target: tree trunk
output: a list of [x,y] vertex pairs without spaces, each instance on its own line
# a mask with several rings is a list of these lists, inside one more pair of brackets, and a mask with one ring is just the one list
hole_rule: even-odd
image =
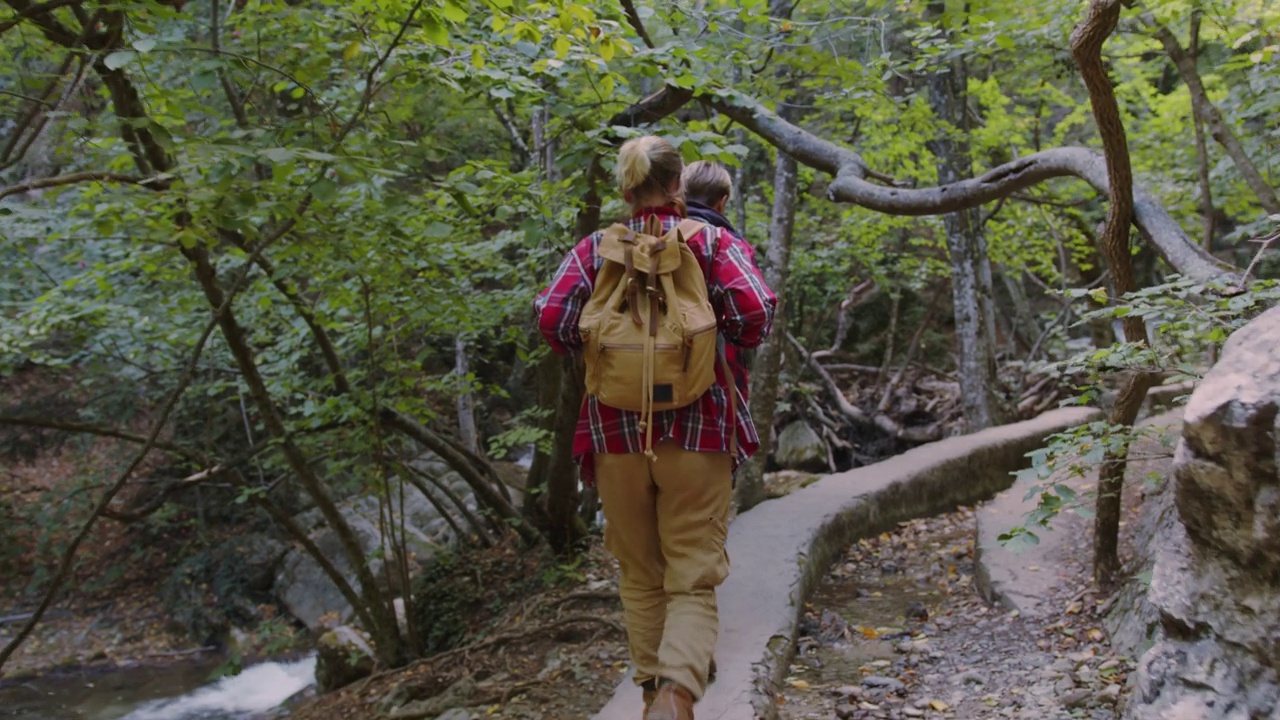
[[[1095,563],[1094,578],[1099,587],[1108,590],[1113,587],[1121,569],[1118,549],[1119,529],[1123,510],[1122,495],[1127,462],[1128,442],[1120,450],[1106,453],[1099,471],[1098,494],[1096,505],[1094,552]],[[1126,376],[1109,418],[1110,424],[1123,426],[1127,434],[1136,420],[1148,390],[1154,383],[1153,375],[1143,372],[1133,372]]]
[[[963,411],[969,432],[1001,424],[1005,415],[997,391],[995,321],[992,273],[981,226],[979,208],[972,207],[945,214],[943,218],[953,279],[952,283],[956,333],[959,346],[958,374],[961,387]],[[926,144],[936,157],[940,183],[948,184],[972,177],[969,149],[962,132],[967,130],[966,68],[962,58],[956,58],[946,67],[938,68],[929,79],[930,103],[941,125],[938,137]],[[945,9],[944,2],[935,0],[929,4],[928,16],[941,20]]]
[[467,377],[470,372],[466,343],[462,336],[458,335],[455,339],[455,372],[458,378],[460,388],[456,402],[459,426],[459,436],[464,446],[473,453],[479,453],[478,434],[475,417],[474,398],[470,390],[464,387],[467,382]]
[[1009,296],[1013,310],[1012,327],[1017,337],[1010,337],[1010,348],[1015,351],[1019,348],[1018,339],[1022,341],[1021,345],[1023,349],[1029,348],[1041,334],[1041,329],[1024,286],[1022,274],[1014,269],[1002,266],[1000,272],[1001,280]]
[[[785,285],[788,277],[794,222],[797,185],[797,159],[778,148],[774,176],[774,200],[771,215],[768,245],[763,270],[766,283],[774,291],[778,298],[771,332],[754,354],[750,382],[750,412],[760,438],[760,451],[740,470],[734,492],[739,512],[744,512],[765,500],[763,473],[773,442],[773,429],[779,382],[787,340],[787,320],[791,309],[786,301]],[[781,20],[789,19],[794,8],[791,0],[769,0],[770,17]],[[794,90],[779,106],[779,116],[792,121],[795,115]],[[745,233],[745,201],[740,207],[741,223],[738,230]],[[785,67],[775,71],[784,84],[788,84]]]
[[1143,13],[1141,19],[1154,33],[1175,65],[1190,93],[1194,110],[1207,126],[1212,136],[1224,149],[1249,187],[1268,214],[1280,214],[1280,199],[1250,158],[1217,107],[1210,101],[1201,81],[1194,56],[1184,50],[1170,29],[1159,23],[1150,13]]
[[[1210,162],[1205,135],[1203,114],[1193,100],[1192,114],[1196,151],[1198,184],[1200,192],[1200,206],[1202,217],[1202,244],[1206,252],[1212,253],[1215,224],[1215,216],[1210,179]],[[1197,64],[1199,53],[1199,34],[1202,17],[1202,10],[1199,0],[1193,2],[1190,27],[1188,52],[1193,66]]]
[[[1117,25],[1121,9],[1119,0],[1092,0],[1085,21],[1076,27],[1071,36],[1071,48],[1089,92],[1095,118],[1105,150],[1110,200],[1106,220],[1099,235],[1099,243],[1111,269],[1116,298],[1134,290],[1134,276],[1129,246],[1130,226],[1134,216],[1133,182],[1125,131],[1114,94],[1101,57],[1102,46]],[[1127,460],[1127,446],[1105,455],[1099,473],[1099,489],[1096,504],[1094,568],[1095,583],[1104,590],[1113,587],[1119,567],[1118,539],[1123,483]],[[1138,372],[1127,376],[1109,419],[1112,425],[1122,426],[1120,432],[1128,434],[1153,379],[1149,374]],[[1124,317],[1122,325],[1126,340],[1132,343],[1146,343],[1145,328],[1140,318]]]
[[768,245],[763,272],[767,284],[778,296],[772,331],[757,351],[750,380],[750,412],[759,434],[762,450],[745,465],[739,476],[735,491],[739,512],[744,512],[765,500],[763,475],[768,449],[772,447],[772,431],[779,387],[779,379],[786,342],[788,310],[785,293],[793,237],[797,184],[797,167],[795,159],[784,152],[778,151],[774,179],[774,197]]
[[[747,200],[746,196],[748,186],[747,165],[750,159],[750,153],[748,156],[741,158],[740,164],[734,169],[734,191],[732,201],[735,215],[734,219],[737,230],[745,235],[747,219]],[[746,146],[746,131],[740,127],[735,130],[734,137],[736,143]]]

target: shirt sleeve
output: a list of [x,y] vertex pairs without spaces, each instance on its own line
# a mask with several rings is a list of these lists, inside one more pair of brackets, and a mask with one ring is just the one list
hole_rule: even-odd
[[589,236],[578,243],[563,259],[549,286],[540,292],[534,300],[534,309],[537,316],[539,330],[555,352],[565,354],[581,349],[582,343],[578,325],[581,313],[593,290],[594,278],[593,239]]
[[751,348],[758,346],[770,332],[776,305],[776,295],[766,284],[754,260],[754,250],[746,242],[735,237],[725,229],[720,229],[715,255],[712,259],[709,288],[713,304],[723,319],[721,328],[727,340],[740,347]]

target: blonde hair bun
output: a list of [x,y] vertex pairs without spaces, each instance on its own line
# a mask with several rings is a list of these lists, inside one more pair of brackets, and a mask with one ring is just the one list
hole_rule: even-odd
[[623,144],[619,151],[616,170],[617,179],[622,190],[631,190],[643,185],[648,178],[651,165],[648,152],[653,140],[657,140],[653,135],[629,140]]

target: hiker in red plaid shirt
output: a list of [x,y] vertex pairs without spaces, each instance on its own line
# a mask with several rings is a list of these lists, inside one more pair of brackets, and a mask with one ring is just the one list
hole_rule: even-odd
[[[742,395],[717,362],[715,383],[695,403],[653,414],[654,461],[645,455],[640,413],[610,408],[588,395],[579,419],[572,450],[585,482],[596,484],[605,516],[605,542],[620,564],[620,587],[636,681],[644,690],[646,720],[693,720],[692,705],[705,691],[719,627],[714,590],[728,575],[729,563],[725,548],[733,469],[759,447],[758,437]],[[707,226],[687,242],[707,278],[708,292],[723,340],[745,349],[759,345],[770,330],[776,300],[755,265],[752,247],[722,228]],[[651,215],[659,218],[666,233],[686,216],[681,189],[682,160],[678,151],[666,141],[653,136],[631,139],[618,151],[617,174],[622,194],[634,211],[627,225],[640,233]],[[557,353],[572,353],[583,348],[578,322],[602,263],[597,254],[601,231],[582,239],[565,257],[551,283],[535,300],[540,330]],[[736,433],[736,457],[731,454],[731,433]]]

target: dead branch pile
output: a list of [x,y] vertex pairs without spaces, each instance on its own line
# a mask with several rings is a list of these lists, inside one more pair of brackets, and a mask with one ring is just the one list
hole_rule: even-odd
[[[777,416],[775,431],[798,418],[806,420],[827,445],[832,469],[845,469],[877,461],[919,444],[966,432],[959,381],[953,374],[913,361],[896,368],[861,364],[840,351],[828,350],[810,353],[792,336],[789,341],[803,364],[799,382],[787,396],[790,410]],[[1007,399],[1007,416],[1010,421],[1028,419],[1056,406],[1073,394],[1069,382],[1060,375],[1012,363],[1000,369],[1001,394]]]

